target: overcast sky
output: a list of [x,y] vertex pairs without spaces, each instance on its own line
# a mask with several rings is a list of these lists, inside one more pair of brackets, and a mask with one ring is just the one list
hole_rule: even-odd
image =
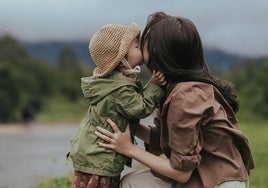
[[251,56],[268,55],[268,0],[175,0],[77,0],[0,0],[0,36],[7,33],[22,41],[43,41],[48,40],[52,41],[67,40],[84,40],[88,41],[94,32],[100,27],[108,23],[129,24],[135,21],[143,30],[148,15],[156,11],[162,11],[175,16],[182,16],[191,19],[195,24],[199,31],[204,45],[210,47],[216,47],[231,53],[238,53],[241,55]]

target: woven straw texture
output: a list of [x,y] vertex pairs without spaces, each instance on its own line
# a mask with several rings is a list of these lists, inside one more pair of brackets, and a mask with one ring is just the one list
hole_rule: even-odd
[[93,36],[89,44],[89,51],[96,65],[96,67],[93,72],[93,76],[100,77],[105,77],[114,70],[125,57],[132,42],[140,33],[139,27],[134,22],[128,26],[121,25],[115,24],[109,24],[104,26],[97,31]]

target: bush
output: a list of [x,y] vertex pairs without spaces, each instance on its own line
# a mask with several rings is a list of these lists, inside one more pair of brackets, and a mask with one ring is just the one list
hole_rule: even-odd
[[0,114],[0,122],[27,122],[35,119],[36,115],[40,112],[52,96],[59,95],[74,103],[78,101],[83,97],[80,86],[80,78],[83,76],[87,76],[91,74],[91,70],[87,67],[76,61],[75,57],[70,48],[64,49],[60,56],[63,58],[60,58],[61,64],[58,68],[50,64],[39,59],[36,59],[30,56],[25,47],[10,36],[5,36],[0,39],[0,107],[1,105]]

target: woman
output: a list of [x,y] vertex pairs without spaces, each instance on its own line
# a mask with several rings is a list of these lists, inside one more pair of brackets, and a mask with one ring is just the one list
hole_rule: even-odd
[[[193,188],[208,187],[248,187],[249,171],[255,167],[247,139],[239,129],[239,125],[235,115],[239,108],[238,102],[230,85],[224,81],[216,78],[210,73],[204,59],[201,40],[195,25],[188,19],[180,17],[174,17],[161,12],[156,12],[149,17],[141,39],[144,60],[151,71],[155,70],[163,73],[167,83],[165,87],[166,97],[154,122],[154,127],[139,126],[135,134],[146,142],[146,151],[131,143],[128,129],[125,133],[120,132],[116,125],[109,119],[106,120],[111,124],[115,132],[110,132],[98,127],[96,134],[108,143],[99,143],[99,146],[107,148],[135,159],[151,169],[150,171],[131,173],[122,179],[121,187],[189,187]],[[152,173],[162,179],[152,177]],[[158,156],[163,153],[167,157]]]

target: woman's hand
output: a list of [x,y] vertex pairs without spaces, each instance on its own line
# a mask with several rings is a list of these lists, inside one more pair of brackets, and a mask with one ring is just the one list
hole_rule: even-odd
[[166,84],[165,78],[163,74],[164,73],[159,72],[159,71],[157,72],[154,70],[151,76],[150,82],[156,84],[160,86],[162,86]]
[[165,176],[181,182],[187,182],[190,177],[192,172],[184,172],[173,169],[170,165],[169,159],[163,158],[152,154],[145,151],[139,147],[132,144],[131,141],[129,125],[127,125],[126,130],[125,132],[121,132],[118,128],[117,126],[111,119],[107,118],[106,120],[112,127],[114,131],[114,133],[112,133],[100,127],[96,127],[97,131],[95,133],[96,135],[104,140],[109,143],[104,143],[98,142],[98,145],[105,148],[110,149],[134,159],[138,161],[153,170]]
[[118,127],[110,118],[106,118],[106,120],[112,127],[114,131],[114,133],[112,133],[98,126],[96,127],[97,131],[95,133],[97,136],[107,142],[109,143],[105,143],[99,142],[97,144],[102,147],[113,150],[124,155],[129,156],[129,152],[131,149],[131,148],[133,145],[131,141],[130,131],[129,124],[127,126],[125,132],[121,132],[118,128]]

